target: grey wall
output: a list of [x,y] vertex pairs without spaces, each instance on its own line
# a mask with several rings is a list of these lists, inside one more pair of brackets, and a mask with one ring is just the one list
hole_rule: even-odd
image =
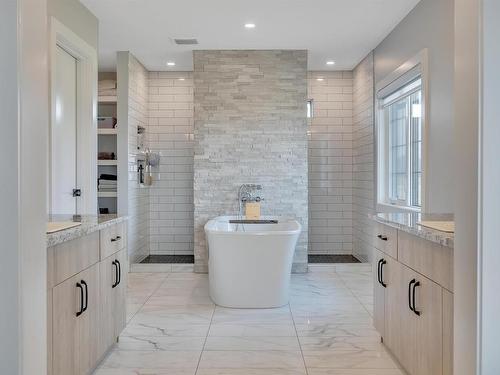
[[17,112],[18,108],[17,97],[18,88],[16,72],[17,68],[17,47],[16,43],[17,29],[17,1],[2,1],[0,5],[0,43],[3,47],[0,51],[0,102],[0,112],[2,116],[2,137],[0,137],[0,151],[3,160],[9,160],[9,163],[1,163],[0,168],[0,222],[0,238],[2,238],[2,260],[0,264],[0,282],[2,286],[2,298],[0,302],[0,374],[18,374],[18,326],[19,322],[18,305],[18,271],[19,263],[17,231],[18,233],[18,204],[17,200],[18,178],[18,171],[16,167],[18,162],[18,123]]
[[[456,27],[455,73],[454,118],[455,159],[453,164],[456,174],[455,184],[451,194],[455,200],[455,223],[456,227],[454,249],[454,321],[454,375],[477,375],[478,351],[477,333],[478,312],[477,275],[478,259],[478,200],[479,134],[480,130],[479,115],[480,78],[479,73],[479,18],[480,0],[457,0],[455,17]],[[495,295],[498,299],[498,287]],[[498,343],[496,353],[498,357]],[[495,193],[498,194],[498,186]]]
[[352,178],[353,190],[353,252],[356,257],[365,261],[371,261],[373,250],[372,246],[373,236],[373,222],[369,216],[375,212],[375,188],[374,133],[374,96],[373,53],[369,53],[356,67],[353,72],[353,150],[353,174]]
[[498,249],[498,227],[500,223],[500,198],[498,194],[498,189],[500,185],[500,169],[497,164],[500,159],[500,127],[498,123],[500,116],[499,96],[500,78],[498,71],[498,63],[500,59],[500,44],[497,39],[500,34],[500,24],[498,20],[500,13],[500,2],[496,0],[487,0],[483,2],[482,17],[483,45],[482,65],[483,72],[482,79],[482,116],[483,120],[481,156],[482,168],[482,184],[481,189],[483,206],[482,211],[482,234],[482,260],[480,268],[482,282],[480,286],[482,303],[480,331],[481,342],[480,365],[483,374],[500,374],[500,359],[498,355],[498,339],[500,335],[500,327],[498,320],[500,309],[500,300],[498,296],[498,285],[500,285],[500,253]]
[[424,48],[428,48],[429,66],[429,82],[430,118],[428,128],[427,148],[426,183],[426,201],[428,212],[447,213],[454,211],[453,196],[450,192],[454,190],[454,182],[453,169],[449,167],[454,163],[453,144],[453,76],[454,56],[454,0],[422,0],[416,6],[374,50],[375,85],[393,71]]
[[98,19],[78,0],[47,0],[47,6],[49,18],[53,16],[59,20],[90,45],[97,50],[98,48]]
[[203,227],[207,220],[222,214],[238,213],[237,190],[242,183],[259,183],[263,185],[263,214],[293,216],[304,225],[295,254],[294,270],[298,272],[307,270],[308,194],[307,131],[306,110],[307,88],[307,51],[268,50],[264,51],[194,51],[194,105],[195,109],[194,132],[194,179],[195,271],[202,272],[207,271],[207,251]]

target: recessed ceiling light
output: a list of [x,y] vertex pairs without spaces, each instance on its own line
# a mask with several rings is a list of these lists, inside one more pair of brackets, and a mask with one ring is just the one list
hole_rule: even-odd
[[165,64],[168,66],[175,66],[176,65],[175,62],[171,61],[170,61]]
[[329,65],[335,65],[335,61],[327,61],[326,64]]
[[256,27],[257,26],[253,23],[247,23],[243,26],[245,26],[245,28],[250,29],[252,29]]
[[320,77],[316,78],[317,81],[324,81],[324,78]]

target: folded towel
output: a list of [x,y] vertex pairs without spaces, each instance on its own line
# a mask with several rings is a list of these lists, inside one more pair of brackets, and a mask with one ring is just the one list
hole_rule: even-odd
[[117,84],[116,80],[109,79],[107,80],[100,80],[98,83],[99,90],[115,89],[117,88]]
[[115,181],[117,180],[117,176],[112,174],[100,174],[100,175],[99,179],[104,180],[115,180]]
[[117,186],[117,181],[103,180],[99,180],[98,184],[100,185],[98,186]]

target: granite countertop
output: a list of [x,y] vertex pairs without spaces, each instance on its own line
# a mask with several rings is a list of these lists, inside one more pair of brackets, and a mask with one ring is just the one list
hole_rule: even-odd
[[453,221],[454,217],[453,214],[432,214],[410,213],[379,213],[373,216],[374,220],[380,223],[385,224],[411,234],[441,245],[452,248],[454,247],[454,233],[443,232],[417,224],[423,220],[426,221]]
[[51,247],[64,242],[76,239],[91,233],[127,220],[127,216],[110,215],[80,215],[76,216],[68,215],[49,215],[47,219],[50,222],[65,222],[70,221],[77,222],[81,222],[81,225],[71,228],[48,234],[47,235],[47,247]]

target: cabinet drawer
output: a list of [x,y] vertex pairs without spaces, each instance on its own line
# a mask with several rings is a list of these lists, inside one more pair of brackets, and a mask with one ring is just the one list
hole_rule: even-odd
[[48,249],[48,265],[48,288],[52,287],[75,275],[99,261],[99,233],[95,232],[88,235],[69,241],[62,243]]
[[451,249],[407,233],[399,230],[398,237],[398,260],[402,263],[432,280],[446,289],[453,292],[453,250]]
[[126,223],[118,223],[118,224],[111,226],[100,231],[100,259],[103,260],[113,254],[117,252],[126,247],[127,240],[126,227]]
[[398,242],[397,229],[380,223],[377,223],[375,232],[374,245],[375,248],[387,254],[396,259],[397,259],[397,250]]

